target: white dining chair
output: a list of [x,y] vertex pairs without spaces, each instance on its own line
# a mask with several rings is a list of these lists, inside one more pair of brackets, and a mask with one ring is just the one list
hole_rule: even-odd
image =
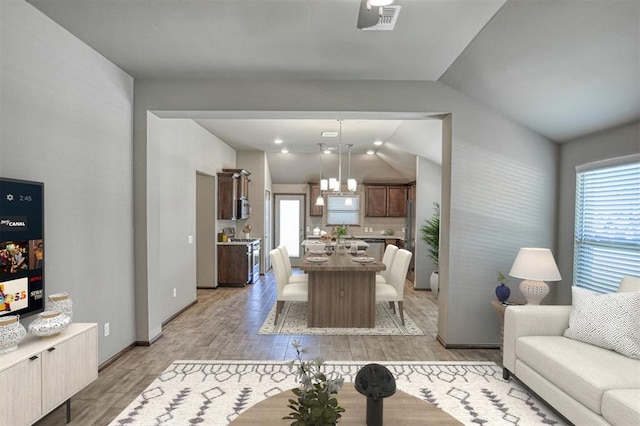
[[276,284],[276,313],[274,323],[277,323],[278,317],[284,307],[285,302],[304,302],[308,301],[308,283],[289,283],[287,279],[282,253],[277,247],[269,252],[271,263],[274,273]]
[[403,295],[406,277],[412,254],[409,250],[399,249],[394,258],[387,283],[376,283],[376,302],[389,302],[395,314],[394,301],[398,306],[398,310],[402,325],[404,325],[403,302]]
[[281,252],[285,267],[285,271],[287,278],[288,283],[304,282],[308,282],[308,274],[292,274],[292,268],[291,263],[288,251],[287,246],[283,244],[277,247]]
[[399,248],[393,244],[389,244],[385,249],[381,262],[385,265],[386,269],[376,274],[376,283],[381,283],[383,284],[387,283],[393,261],[397,252]]

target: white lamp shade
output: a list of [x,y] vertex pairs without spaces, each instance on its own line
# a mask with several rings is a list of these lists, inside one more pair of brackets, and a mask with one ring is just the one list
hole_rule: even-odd
[[562,279],[551,250],[546,248],[521,248],[518,253],[509,274],[510,276],[527,280],[548,281],[558,281]]
[[321,179],[320,182],[320,187],[321,191],[327,191],[329,186],[328,184],[328,180],[326,179]]
[[357,188],[357,183],[356,179],[352,178],[349,178],[347,181],[347,185],[348,191],[355,192]]
[[317,197],[315,203],[316,206],[325,206],[324,199],[321,195]]

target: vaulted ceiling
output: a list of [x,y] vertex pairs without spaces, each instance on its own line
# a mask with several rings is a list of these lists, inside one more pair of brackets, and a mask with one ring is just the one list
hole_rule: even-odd
[[[295,80],[437,80],[488,105],[508,117],[558,143],[640,119],[640,2],[636,0],[395,0],[401,7],[394,31],[362,31],[355,28],[360,0],[34,0],[28,2],[136,78]],[[289,154],[310,156],[317,147],[319,131],[338,127],[335,120],[283,120],[197,120],[201,125],[238,150],[265,150],[272,164],[285,161],[272,140],[278,136],[290,142]],[[428,120],[403,127],[403,120],[383,122],[361,119],[357,122],[345,121],[343,135],[353,146],[358,161],[370,161],[361,152],[379,137],[387,143],[373,156],[387,164],[389,178],[407,179],[406,166],[413,158],[401,154],[416,133],[411,126],[423,126],[426,140],[438,143],[437,127]],[[289,176],[274,177],[274,182],[288,183]],[[433,161],[439,162],[438,149],[433,149]]]

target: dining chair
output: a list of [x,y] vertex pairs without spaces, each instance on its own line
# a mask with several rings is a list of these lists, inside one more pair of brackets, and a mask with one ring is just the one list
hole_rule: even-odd
[[287,279],[282,252],[277,247],[269,252],[271,263],[274,273],[276,284],[276,313],[274,323],[277,323],[278,317],[284,307],[286,301],[292,302],[296,301],[300,302],[304,302],[308,301],[308,283],[289,283]]
[[389,302],[395,314],[395,310],[394,301],[398,306],[398,310],[402,325],[404,325],[403,302],[403,295],[406,277],[412,255],[410,251],[403,249],[399,249],[396,254],[392,263],[389,275],[389,279],[387,283],[376,283],[376,302]]
[[392,264],[396,254],[399,249],[398,247],[390,243],[385,249],[381,262],[385,265],[386,269],[376,274],[376,283],[380,283],[385,284],[389,280],[389,276],[391,269]]
[[283,244],[277,247],[281,252],[284,263],[286,276],[287,276],[287,282],[289,283],[304,282],[308,282],[308,274],[292,274],[292,268],[290,259],[287,247]]

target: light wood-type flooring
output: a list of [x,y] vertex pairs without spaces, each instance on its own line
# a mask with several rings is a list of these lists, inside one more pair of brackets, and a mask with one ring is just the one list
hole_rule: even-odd
[[[198,302],[163,326],[163,337],[151,346],[136,346],[101,370],[96,381],[72,398],[72,425],[107,425],[142,391],[175,360],[183,359],[222,360],[290,360],[294,358],[293,341],[299,339],[308,350],[310,358],[321,357],[328,360],[399,361],[469,361],[488,360],[501,364],[501,352],[497,349],[476,349],[448,350],[435,340],[437,332],[437,308],[433,294],[429,291],[415,291],[411,282],[406,282],[404,297],[405,310],[424,332],[426,336],[317,336],[257,335],[258,330],[275,302],[273,274],[269,272],[256,283],[243,288],[198,289]],[[37,425],[64,425],[66,414],[64,405],[40,421]]]

